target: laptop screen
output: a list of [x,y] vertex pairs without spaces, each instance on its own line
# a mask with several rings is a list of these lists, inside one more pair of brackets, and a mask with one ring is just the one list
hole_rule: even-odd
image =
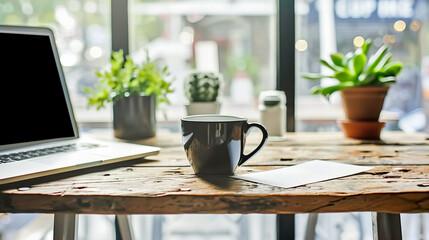
[[73,137],[74,135],[73,125],[66,99],[49,36],[43,35],[33,35],[9,33],[0,33],[0,145],[4,145],[21,143],[53,139]]

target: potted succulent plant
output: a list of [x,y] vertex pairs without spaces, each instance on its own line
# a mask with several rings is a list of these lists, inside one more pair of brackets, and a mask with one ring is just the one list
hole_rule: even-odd
[[341,97],[346,119],[345,121],[339,121],[340,127],[344,130],[347,137],[366,139],[379,139],[381,130],[384,126],[385,122],[379,122],[378,119],[383,106],[384,100],[390,85],[396,82],[396,78],[402,68],[402,62],[391,62],[392,55],[389,51],[389,47],[386,45],[381,46],[372,56],[368,54],[372,44],[372,39],[366,39],[362,46],[344,56],[340,53],[330,54],[330,61],[320,59],[322,65],[332,70],[332,74],[328,75],[314,74],[305,74],[301,77],[312,80],[317,80],[325,78],[329,78],[338,80],[338,84],[326,87],[317,86],[311,90],[313,94],[321,94],[328,99],[335,91],[340,91]]
[[185,86],[184,88],[186,97],[188,101],[185,106],[188,115],[209,114],[218,114],[220,110],[221,103],[217,101],[222,81],[222,75],[218,73],[210,72],[190,72],[186,77],[184,81]]
[[129,139],[142,139],[152,137],[156,134],[156,108],[157,104],[164,102],[168,103],[167,94],[172,92],[171,85],[165,78],[169,73],[167,67],[159,70],[157,65],[149,59],[148,54],[145,62],[140,65],[136,64],[129,56],[124,57],[122,50],[112,53],[111,64],[110,68],[106,71],[97,71],[98,83],[92,88],[86,88],[84,91],[88,93],[88,105],[97,107],[97,109],[104,107],[106,103],[113,102],[113,118],[114,136],[118,138]]

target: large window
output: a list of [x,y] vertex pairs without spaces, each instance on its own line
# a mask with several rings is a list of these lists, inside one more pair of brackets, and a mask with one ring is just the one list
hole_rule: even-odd
[[363,38],[372,38],[374,42],[373,52],[383,44],[390,44],[393,55],[393,60],[404,62],[404,68],[396,84],[392,86],[387,97],[382,117],[388,124],[385,129],[422,130],[425,124],[423,100],[428,100],[427,94],[422,98],[422,92],[427,92],[428,86],[428,50],[426,46],[428,31],[427,27],[428,1],[424,0],[366,0],[362,1],[336,0],[296,0],[296,53],[297,75],[296,81],[297,117],[297,131],[338,130],[335,121],[342,116],[342,109],[339,103],[339,96],[333,96],[330,103],[320,96],[313,96],[309,94],[309,89],[317,83],[302,79],[298,76],[303,72],[318,72],[327,70],[320,68],[319,58],[328,59],[330,53],[339,52],[346,53],[354,50],[353,44],[359,44],[359,40]]
[[[170,97],[172,104],[159,111],[158,120],[177,120],[185,114],[184,104],[183,79],[187,72],[194,69],[220,72],[225,77],[221,98],[222,106],[221,113],[241,115],[254,119],[258,119],[257,98],[261,90],[275,89],[276,19],[276,4],[275,0],[203,1],[155,1],[129,0],[130,53],[136,61],[143,60],[147,49],[152,59],[167,65],[170,69],[175,91]],[[108,66],[111,48],[110,0],[89,0],[21,1],[5,0],[0,3],[0,20],[2,24],[15,25],[48,26],[54,30],[56,38],[78,122],[111,122],[111,110],[109,105],[99,111],[86,108],[87,102],[82,89],[95,83],[94,71]]]
[[260,91],[264,90],[275,89],[276,19],[276,2],[272,0],[240,0],[236,1],[222,0],[208,0],[191,1],[187,0],[171,1],[149,1],[135,0],[130,2],[130,32],[131,53],[135,59],[144,59],[145,50],[149,51],[151,58],[169,66],[173,76],[175,93],[171,95],[172,105],[166,108],[170,120],[177,120],[185,114],[183,84],[183,79],[186,73],[194,69],[212,71],[219,71],[224,76],[224,84],[221,99],[222,104],[221,113],[228,114],[242,115],[252,119],[258,119],[257,100]]
[[[169,120],[175,121],[185,114],[184,106],[183,79],[185,74],[193,69],[220,71],[225,79],[221,100],[223,104],[221,113],[241,115],[258,120],[257,99],[260,91],[274,89],[276,85],[276,74],[277,0],[257,0],[217,1],[201,0],[197,1],[177,0],[129,0],[130,52],[136,60],[143,59],[146,49],[153,59],[169,66],[174,80],[175,92],[170,96],[172,104],[164,108]],[[309,89],[317,83],[301,79],[299,73],[323,71],[317,59],[326,57],[331,53],[353,51],[353,40],[361,37],[374,39],[374,45],[379,46],[384,43],[390,44],[395,59],[405,62],[405,67],[396,84],[390,90],[382,117],[388,121],[387,129],[402,129],[398,121],[412,119],[414,123],[411,129],[421,130],[424,123],[421,115],[428,112],[426,103],[429,95],[429,62],[428,49],[424,43],[428,37],[427,17],[428,0],[323,0],[295,0],[295,13],[296,27],[295,38],[296,87],[295,91],[297,131],[338,130],[335,120],[342,116],[342,110],[337,96],[329,102],[319,96],[309,95]],[[5,0],[0,3],[0,24],[17,25],[48,26],[54,30],[63,65],[75,108],[78,122],[111,122],[110,107],[100,111],[86,109],[86,99],[82,89],[96,81],[93,71],[106,67],[109,61],[111,45],[110,0],[69,0],[39,1],[31,0],[21,1]],[[161,110],[159,120],[164,121]]]

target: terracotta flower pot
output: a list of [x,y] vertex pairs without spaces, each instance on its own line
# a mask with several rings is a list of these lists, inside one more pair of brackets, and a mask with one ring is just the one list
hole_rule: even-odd
[[379,140],[380,138],[381,131],[385,124],[385,122],[371,121],[355,121],[345,120],[343,121],[338,121],[338,125],[340,126],[344,133],[345,137],[359,139],[375,140]]
[[342,102],[345,114],[347,120],[358,121],[378,121],[379,116],[383,106],[385,97],[388,91],[389,87],[381,86],[377,87],[354,87],[345,89],[340,92],[342,97]]

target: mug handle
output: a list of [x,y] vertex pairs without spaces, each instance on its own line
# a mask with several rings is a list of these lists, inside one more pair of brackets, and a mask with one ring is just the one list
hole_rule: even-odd
[[248,155],[242,154],[242,156],[238,164],[239,167],[252,157],[264,146],[266,142],[268,137],[268,133],[264,126],[258,123],[250,123],[246,125],[248,126],[248,128],[246,134],[248,134],[250,129],[254,127],[255,127],[261,130],[262,134],[263,134],[262,139],[259,145],[250,153]]

